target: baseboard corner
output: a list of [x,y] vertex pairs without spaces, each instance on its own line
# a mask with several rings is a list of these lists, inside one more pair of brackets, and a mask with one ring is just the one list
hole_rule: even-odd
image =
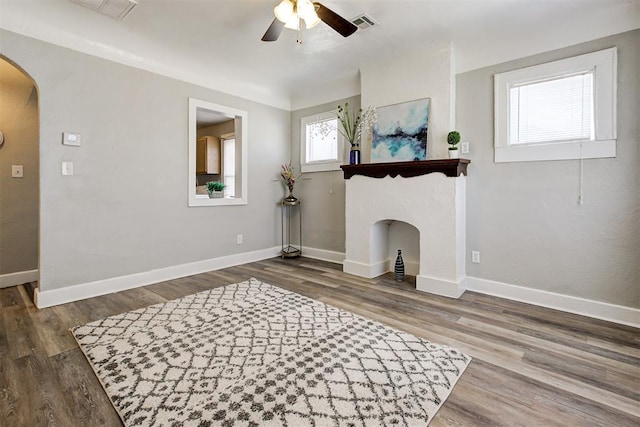
[[318,260],[325,261],[342,265],[345,259],[345,252],[340,252],[303,246],[302,251],[302,256]]

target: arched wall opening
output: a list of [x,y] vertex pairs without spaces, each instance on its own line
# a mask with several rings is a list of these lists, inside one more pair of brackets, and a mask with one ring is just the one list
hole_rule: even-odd
[[377,222],[372,225],[370,233],[371,243],[370,247],[371,253],[371,259],[376,263],[383,264],[384,271],[393,271],[398,249],[401,250],[405,268],[405,274],[411,276],[416,276],[420,273],[419,269],[420,265],[420,231],[414,226],[406,222],[397,220],[386,219]]
[[8,287],[38,281],[39,245],[39,105],[38,89],[36,83],[24,70],[7,58],[0,55],[0,127],[3,137],[3,142],[0,146],[0,287]]

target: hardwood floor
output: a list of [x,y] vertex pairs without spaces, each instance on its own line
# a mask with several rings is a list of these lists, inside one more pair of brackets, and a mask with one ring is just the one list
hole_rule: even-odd
[[374,279],[364,279],[342,273],[341,266],[304,258],[284,260],[274,259],[234,267],[41,310],[35,308],[29,296],[32,290],[28,285],[0,290],[0,426],[122,426],[121,422],[68,329],[90,321],[254,277],[392,326],[440,344],[452,345],[472,356],[473,360],[430,426],[640,426],[640,330],[584,317],[470,292],[455,300],[415,291],[413,283],[395,283],[391,274]]

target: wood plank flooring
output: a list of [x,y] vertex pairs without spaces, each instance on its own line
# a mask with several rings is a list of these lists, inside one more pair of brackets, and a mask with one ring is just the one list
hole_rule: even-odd
[[443,426],[640,426],[640,330],[584,317],[470,292],[455,300],[414,291],[414,283],[395,283],[391,274],[372,280],[343,274],[339,265],[304,258],[283,260],[274,258],[45,309],[37,311],[30,298],[34,285],[0,289],[0,426],[122,426],[121,421],[68,329],[76,325],[254,277],[378,321],[440,344],[452,345],[472,356],[473,360],[430,425]]

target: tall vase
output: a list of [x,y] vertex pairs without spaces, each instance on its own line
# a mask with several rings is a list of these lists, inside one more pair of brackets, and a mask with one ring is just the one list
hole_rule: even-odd
[[398,252],[397,257],[395,263],[394,273],[394,277],[396,281],[403,281],[404,279],[404,275],[405,269],[401,251],[401,249],[398,249]]
[[361,153],[359,149],[352,149],[349,154],[349,164],[352,165],[357,165],[361,163],[360,159],[360,155]]

